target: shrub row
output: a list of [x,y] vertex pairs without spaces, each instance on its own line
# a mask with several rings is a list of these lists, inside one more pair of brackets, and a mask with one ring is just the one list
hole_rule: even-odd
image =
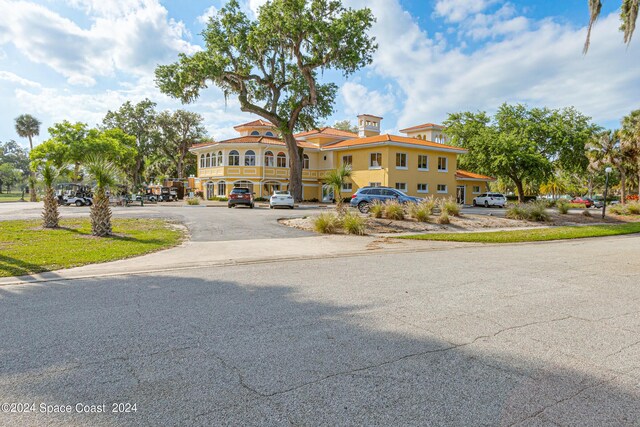
[[624,205],[620,204],[612,205],[609,209],[610,212],[619,215],[640,215],[640,202],[635,202],[631,203],[628,203]]
[[506,213],[506,217],[511,219],[526,220],[540,222],[550,221],[550,217],[546,210],[546,203],[531,202],[520,205],[515,205],[508,209]]
[[446,218],[446,222],[441,223],[449,223],[448,215],[456,216],[460,216],[461,212],[461,207],[453,198],[437,200],[432,197],[421,200],[419,203],[411,203],[404,205],[395,200],[390,200],[384,203],[377,201],[373,202],[370,206],[369,215],[375,218],[384,218],[392,220],[402,220],[410,216],[419,222],[428,222],[436,207],[440,210],[440,217]]
[[334,213],[323,213],[314,219],[313,223],[314,231],[325,234],[333,234],[342,228],[347,234],[362,235],[366,235],[366,228],[365,219],[356,213],[348,212],[341,216]]

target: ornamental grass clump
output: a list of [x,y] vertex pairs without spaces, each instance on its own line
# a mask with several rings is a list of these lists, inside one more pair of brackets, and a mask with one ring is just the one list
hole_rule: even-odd
[[570,208],[570,204],[565,200],[558,200],[556,204],[556,206],[560,214],[568,214],[569,208]]
[[432,214],[432,207],[422,201],[418,203],[411,204],[409,210],[410,215],[419,222],[428,222],[431,214]]
[[396,200],[388,200],[384,205],[384,214],[385,218],[393,220],[403,220],[405,216],[404,207],[401,203]]
[[640,215],[640,203],[636,202],[634,203],[629,203],[628,202],[626,211],[627,209],[628,214],[633,215]]
[[507,210],[506,215],[505,213],[506,218],[517,220],[523,220],[527,219],[527,214],[526,210],[523,205],[516,204],[518,205],[514,205]]
[[627,211],[624,205],[618,204],[614,204],[616,205],[611,205],[609,208],[609,212],[618,215],[626,215],[627,213]]
[[582,213],[583,216],[588,217],[592,217],[591,212],[587,209],[585,209]]
[[189,199],[188,198],[187,203],[189,205],[200,205],[200,199],[198,197],[194,197]]
[[384,204],[382,204],[379,200],[375,200],[370,204],[369,209],[369,213],[371,217],[376,218],[382,218],[384,213]]
[[450,224],[450,220],[449,215],[446,211],[442,211],[440,215],[438,217],[436,221],[439,224]]
[[313,221],[313,227],[316,232],[324,234],[334,234],[340,227],[341,223],[340,218],[336,214],[332,213],[323,213],[316,217]]
[[541,203],[531,203],[526,207],[527,219],[531,221],[541,222],[545,222],[550,220],[550,216],[546,211],[546,206]]
[[366,235],[366,225],[365,219],[356,213],[346,212],[342,218],[341,223],[342,227],[347,234],[360,235]]
[[458,204],[456,200],[452,198],[442,199],[440,205],[441,212],[445,212],[449,215],[460,216],[461,208],[460,204]]

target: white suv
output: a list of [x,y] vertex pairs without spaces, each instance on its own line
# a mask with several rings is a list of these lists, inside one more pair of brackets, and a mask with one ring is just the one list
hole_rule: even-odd
[[473,206],[482,206],[486,207],[495,206],[502,208],[504,207],[507,201],[506,197],[502,194],[498,193],[485,193],[480,195],[473,199]]

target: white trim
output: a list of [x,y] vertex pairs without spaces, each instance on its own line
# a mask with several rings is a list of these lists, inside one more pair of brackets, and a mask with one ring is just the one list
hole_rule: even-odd
[[424,185],[426,186],[426,190],[423,190],[417,189],[417,193],[425,194],[429,193],[429,184],[427,183],[419,183],[416,185]]
[[402,167],[396,166],[396,170],[408,170],[408,167]]
[[[438,194],[448,194],[448,185],[445,184],[437,184],[436,189]],[[439,190],[438,187],[440,186],[443,185],[445,188],[445,190]]]
[[493,182],[496,180],[494,179],[490,179],[474,178],[456,177],[456,180],[461,181],[465,181],[484,182]]

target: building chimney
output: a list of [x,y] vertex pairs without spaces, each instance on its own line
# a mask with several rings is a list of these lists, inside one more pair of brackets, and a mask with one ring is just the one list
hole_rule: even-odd
[[357,116],[358,120],[358,133],[360,138],[363,138],[373,136],[380,135],[381,131],[381,122],[383,118],[377,116],[366,114],[362,114]]

